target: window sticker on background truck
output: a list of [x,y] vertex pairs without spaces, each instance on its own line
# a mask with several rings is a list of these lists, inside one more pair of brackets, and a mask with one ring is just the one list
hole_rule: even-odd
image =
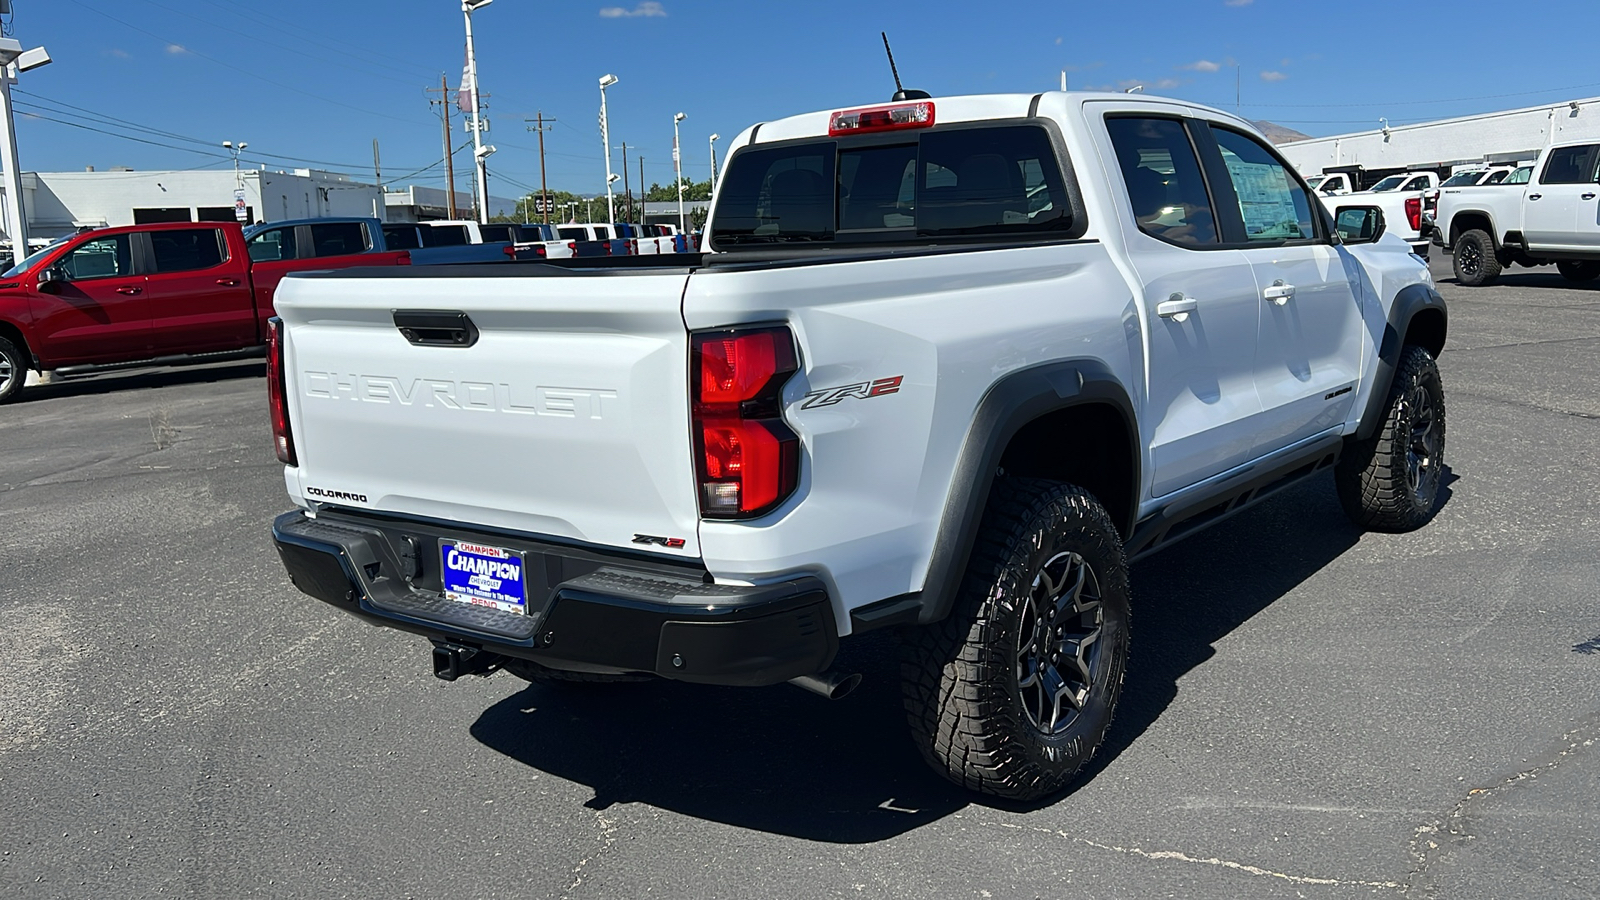
[[507,549],[446,540],[440,543],[442,561],[441,572],[442,591],[447,599],[496,609],[503,612],[524,613],[527,609],[526,585],[524,579],[524,562],[522,553]]

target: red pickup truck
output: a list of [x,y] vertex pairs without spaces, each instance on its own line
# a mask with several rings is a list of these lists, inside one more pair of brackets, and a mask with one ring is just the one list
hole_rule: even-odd
[[236,223],[170,223],[101,228],[64,237],[0,274],[0,404],[18,397],[28,369],[73,374],[104,368],[143,364],[170,365],[204,360],[211,354],[259,352],[265,342],[266,321],[273,315],[272,294],[282,276],[293,271],[410,264],[407,251],[373,251],[384,244],[368,234],[364,222],[334,220],[255,230],[248,241]]

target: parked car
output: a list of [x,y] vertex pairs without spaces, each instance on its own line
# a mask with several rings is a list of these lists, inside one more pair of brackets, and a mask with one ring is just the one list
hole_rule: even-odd
[[[706,229],[707,252],[686,258],[576,260],[532,278],[494,278],[446,267],[288,280],[272,336],[271,419],[294,509],[274,521],[275,543],[295,586],[345,613],[431,638],[433,673],[447,680],[499,670],[551,685],[651,677],[745,687],[791,682],[828,697],[845,693],[860,676],[836,665],[841,639],[898,628],[905,711],[916,746],[939,774],[978,792],[1032,801],[1064,788],[1095,754],[1112,720],[1129,654],[1130,560],[1157,551],[1303,479],[1331,474],[1344,510],[1362,528],[1405,532],[1429,521],[1440,495],[1445,418],[1437,356],[1446,341],[1446,312],[1425,265],[1388,233],[1376,204],[1322,216],[1310,189],[1246,119],[1164,97],[1052,93],[924,99],[771,120],[735,138]],[[1295,535],[1281,533],[1274,545],[1292,555]]]
[[66,375],[137,364],[177,364],[212,359],[217,354],[240,351],[260,353],[265,343],[266,322],[273,314],[274,290],[286,274],[299,271],[410,264],[409,254],[372,249],[361,229],[348,222],[313,222],[253,228],[248,240],[237,223],[164,223],[94,229],[65,236],[0,274],[0,403],[19,396],[28,370],[53,371]]
[[1517,181],[1520,169],[1495,186],[1444,189],[1440,197],[1434,241],[1452,254],[1455,274],[1460,284],[1471,286],[1491,285],[1509,265],[1537,266],[1554,262],[1563,276],[1574,282],[1588,282],[1600,275],[1600,161],[1600,143],[1562,144],[1543,150],[1529,172],[1532,181]]
[[1341,172],[1328,174],[1316,175],[1307,179],[1307,186],[1324,195],[1342,195],[1352,193],[1354,189],[1352,185],[1352,176],[1346,173]]
[[1501,183],[1518,169],[1514,166],[1476,166],[1457,169],[1436,188],[1424,193],[1424,204],[1420,234],[1421,238],[1432,241],[1437,219],[1436,212],[1437,203],[1440,191],[1447,188],[1485,186]]

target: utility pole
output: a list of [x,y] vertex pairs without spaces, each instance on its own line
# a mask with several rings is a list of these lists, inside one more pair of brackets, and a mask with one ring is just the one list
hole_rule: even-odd
[[[448,219],[458,218],[453,165],[452,137],[450,123],[450,92],[445,74],[441,74],[441,86],[437,89],[442,96],[438,102],[443,110],[443,129],[444,157],[446,166]],[[436,89],[428,88],[426,92],[431,93]]]
[[641,190],[640,212],[639,221],[641,228],[645,227],[646,221],[646,204],[648,201],[648,190],[644,179],[643,166],[644,158],[641,154],[638,158],[639,169],[638,167]]
[[1242,95],[1242,83],[1241,66],[1236,63],[1236,114],[1239,113],[1242,107],[1241,101]]
[[489,216],[486,161],[488,156],[494,152],[494,148],[483,145],[481,138],[484,125],[480,112],[480,97],[475,56],[475,49],[472,28],[472,14],[475,10],[488,5],[493,0],[461,0],[465,23],[467,51],[467,71],[470,82],[471,116],[471,129],[473,133],[475,170],[477,186],[479,224],[487,224]]
[[708,145],[710,150],[711,176],[710,186],[713,193],[715,192],[717,180],[717,165],[715,151],[715,142],[720,139],[720,134],[714,133],[709,136]]
[[625,221],[632,221],[633,203],[626,164],[627,154],[627,145],[625,141],[620,145],[623,152],[622,161],[624,188],[624,193],[626,210],[624,216]]
[[545,161],[544,136],[546,129],[546,121],[553,123],[557,121],[556,119],[544,120],[541,111],[536,116],[535,125],[528,126],[528,130],[538,132],[539,139],[541,174],[541,182],[540,205],[544,208],[543,221],[547,225],[550,221],[549,208],[550,204],[547,187]]
[[381,170],[379,146],[378,139],[373,138],[373,148],[375,179],[375,184],[382,190]]

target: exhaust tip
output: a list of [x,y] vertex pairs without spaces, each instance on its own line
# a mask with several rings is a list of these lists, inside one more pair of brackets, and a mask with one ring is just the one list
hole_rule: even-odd
[[862,677],[859,673],[843,673],[835,671],[812,674],[791,679],[789,683],[830,700],[841,699],[850,693],[860,684]]

